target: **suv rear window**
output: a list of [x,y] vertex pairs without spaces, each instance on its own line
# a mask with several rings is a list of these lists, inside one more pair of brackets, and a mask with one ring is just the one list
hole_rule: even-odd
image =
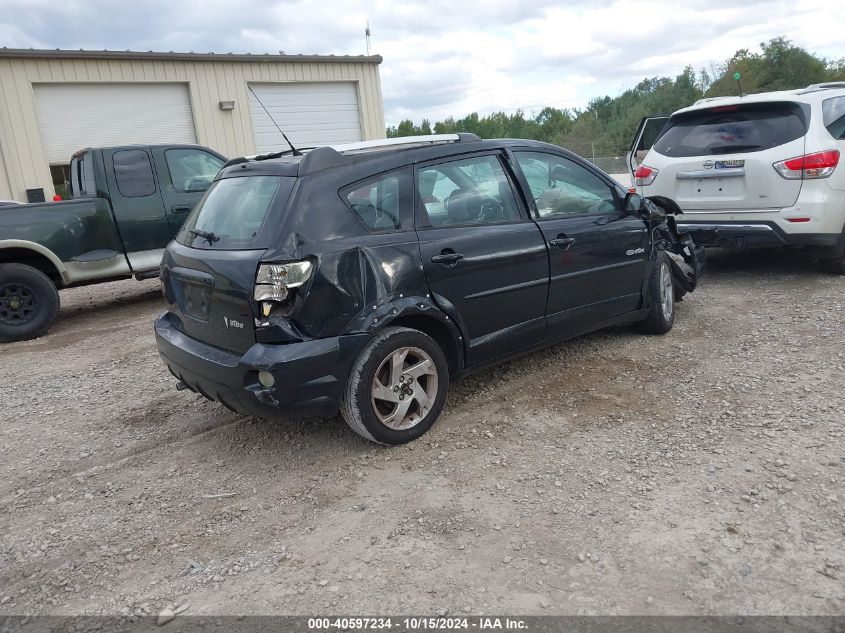
[[176,239],[182,244],[196,248],[234,250],[268,247],[268,237],[261,237],[261,229],[271,207],[282,208],[286,205],[296,179],[292,177],[262,176],[245,176],[217,180],[212,185],[184,223]]
[[671,118],[664,132],[652,148],[657,152],[668,157],[685,157],[763,151],[789,142],[802,137],[807,129],[805,119],[799,105],[792,103],[767,103],[716,107],[707,110],[685,113]]
[[845,95],[824,100],[822,104],[823,120],[825,126],[832,136],[836,139],[845,139]]

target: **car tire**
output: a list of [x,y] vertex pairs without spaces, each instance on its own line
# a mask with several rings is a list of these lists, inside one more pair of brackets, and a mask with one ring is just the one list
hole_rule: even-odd
[[663,334],[669,331],[673,326],[675,314],[675,301],[676,296],[672,271],[669,257],[664,253],[658,252],[657,261],[649,276],[649,312],[647,317],[637,324],[637,329],[642,332],[650,334]]
[[60,302],[57,288],[47,275],[35,268],[24,264],[11,263],[0,265],[0,342],[10,342],[34,339],[46,333],[56,320],[58,314]]
[[409,442],[423,435],[435,422],[444,407],[449,381],[449,369],[443,350],[431,337],[417,330],[401,327],[388,327],[378,333],[361,352],[352,367],[341,405],[341,415],[352,430],[368,440],[385,445],[397,445]]

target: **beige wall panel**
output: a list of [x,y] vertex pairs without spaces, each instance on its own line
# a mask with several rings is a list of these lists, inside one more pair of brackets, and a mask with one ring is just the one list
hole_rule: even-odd
[[[33,95],[32,83],[111,82],[184,82],[188,84],[197,139],[200,144],[207,145],[228,156],[255,154],[247,86],[251,82],[312,81],[352,81],[357,83],[363,139],[384,137],[385,127],[378,64],[373,62],[306,61],[267,59],[228,61],[221,54],[220,59],[75,59],[58,57],[4,57],[0,50],[0,196],[24,200],[26,188],[43,187],[48,198],[53,195],[53,187],[40,133]],[[229,100],[236,101],[235,110],[221,111],[217,103]],[[68,120],[72,122],[72,112],[68,112]]]

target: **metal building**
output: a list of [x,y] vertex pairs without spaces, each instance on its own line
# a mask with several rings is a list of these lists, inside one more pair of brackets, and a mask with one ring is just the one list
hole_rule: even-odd
[[72,153],[85,147],[161,143],[200,143],[231,157],[288,148],[267,112],[268,111],[294,144],[302,147],[382,138],[385,130],[379,72],[380,56],[344,56],[219,54],[11,49],[0,48],[0,199],[26,200],[42,191],[47,199],[62,188]]

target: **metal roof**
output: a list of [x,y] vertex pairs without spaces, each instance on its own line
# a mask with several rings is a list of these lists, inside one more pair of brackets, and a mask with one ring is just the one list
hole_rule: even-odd
[[1,47],[0,58],[102,59],[164,60],[250,62],[278,62],[291,63],[314,62],[353,63],[381,63],[384,59],[379,55],[362,56],[342,55],[289,54],[214,53],[137,51],[45,49],[20,49]]

